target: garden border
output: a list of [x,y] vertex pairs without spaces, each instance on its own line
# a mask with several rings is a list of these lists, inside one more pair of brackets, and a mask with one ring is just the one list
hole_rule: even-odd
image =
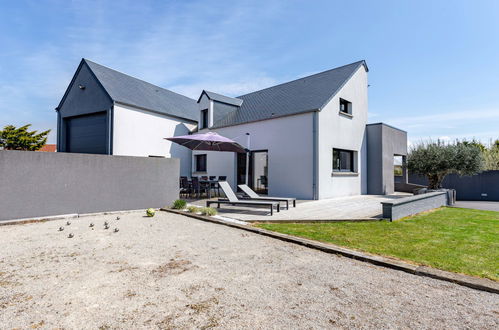
[[300,245],[332,254],[336,254],[357,260],[401,271],[415,275],[428,277],[449,282],[468,287],[474,289],[499,294],[499,283],[488,279],[474,277],[467,275],[449,272],[430,267],[412,264],[402,261],[381,256],[373,255],[358,251],[349,249],[331,244],[327,244],[294,236],[279,233],[247,225],[242,225],[215,219],[211,217],[199,215],[171,209],[161,208],[160,211],[164,211],[200,220],[214,223],[248,231],[265,236]]

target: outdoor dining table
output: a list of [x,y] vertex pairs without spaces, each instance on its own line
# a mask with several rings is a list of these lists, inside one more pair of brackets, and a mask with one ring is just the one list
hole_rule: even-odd
[[[211,199],[211,189],[209,189],[213,186],[211,185],[218,184],[219,180],[201,180],[200,178],[199,183],[199,184],[204,186],[208,186],[207,193],[208,191],[208,198]],[[190,179],[189,178],[188,182],[191,187],[192,185],[192,180]]]
[[202,185],[208,186],[208,190],[207,188],[208,194],[208,198],[211,199],[211,189],[212,185],[217,184],[218,184],[219,180],[199,180],[199,183]]

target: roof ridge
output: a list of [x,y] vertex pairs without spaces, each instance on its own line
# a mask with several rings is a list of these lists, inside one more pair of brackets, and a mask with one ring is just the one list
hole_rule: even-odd
[[248,93],[243,95],[237,96],[237,98],[238,98],[269,89],[280,86],[290,83],[298,81],[303,79],[308,78],[326,73],[327,73],[334,70],[340,69],[344,67],[356,64],[363,64],[367,67],[365,60],[358,60],[360,61],[353,62],[349,64],[344,65],[330,69],[326,70],[306,76],[292,80],[285,82],[272,86]]
[[[188,99],[196,101],[196,100],[182,94],[175,92],[171,90],[151,83],[139,78],[130,75],[120,71],[111,68],[85,58],[82,58],[83,61],[92,63],[93,64],[100,66],[123,75],[137,80],[147,84],[161,89],[170,92]],[[91,67],[89,66],[92,71],[93,71]]]
[[239,98],[238,97],[228,96],[227,95],[216,92],[210,91],[205,89],[203,90],[207,93],[217,94],[216,95],[225,97],[235,99]]

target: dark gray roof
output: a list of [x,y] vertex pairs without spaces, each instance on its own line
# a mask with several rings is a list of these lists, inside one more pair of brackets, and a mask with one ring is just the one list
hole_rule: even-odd
[[187,97],[130,76],[85,59],[82,59],[89,67],[96,77],[113,100],[117,102],[150,110],[181,118],[197,121],[199,112],[196,100]]
[[214,124],[213,128],[235,125],[307,112],[321,110],[329,101],[343,86],[357,70],[360,66],[364,66],[367,71],[368,69],[365,61],[360,61],[326,71],[244,95],[237,97],[244,101],[241,106]]
[[203,90],[197,102],[199,102],[204,93],[205,94],[206,94],[209,99],[223,103],[229,104],[237,106],[241,106],[243,102],[243,100],[226,96],[216,93],[204,90]]
[[227,103],[214,102],[213,115],[213,122],[216,123],[221,120],[225,118],[228,114],[233,112],[237,110],[237,107],[233,105],[225,104]]

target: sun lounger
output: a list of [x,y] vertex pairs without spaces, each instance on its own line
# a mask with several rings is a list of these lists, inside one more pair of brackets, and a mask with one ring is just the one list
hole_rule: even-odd
[[244,184],[238,186],[249,198],[251,200],[273,201],[281,202],[285,202],[286,204],[286,209],[289,209],[289,202],[293,202],[293,207],[296,207],[296,198],[276,197],[259,196],[256,192],[254,192],[251,188]]
[[273,214],[273,210],[275,206],[278,212],[280,211],[280,207],[279,202],[265,201],[242,200],[238,199],[228,183],[226,181],[222,181],[218,183],[220,187],[226,195],[227,199],[219,199],[215,201],[207,201],[206,204],[208,208],[212,204],[216,204],[219,209],[221,204],[236,205],[247,206],[251,207],[258,206],[265,206],[269,207],[271,217]]

